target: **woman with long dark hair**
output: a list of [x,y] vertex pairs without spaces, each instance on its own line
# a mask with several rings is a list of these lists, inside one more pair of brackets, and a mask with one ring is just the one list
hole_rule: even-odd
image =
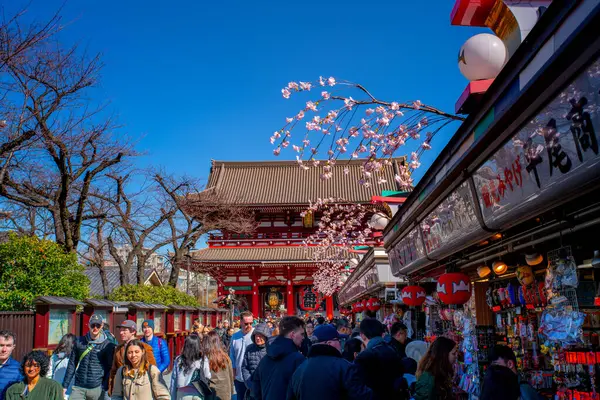
[[[73,333],[68,333],[63,336],[50,358],[48,371],[46,377],[54,380],[62,385],[66,372],[73,347],[76,337]],[[74,380],[74,376],[66,391],[65,398],[68,399],[71,393]]]
[[170,400],[171,396],[160,371],[157,367],[149,362],[144,344],[141,340],[133,339],[125,345],[124,356],[124,365],[118,369],[115,378],[111,400],[143,400],[147,399],[160,400]]
[[170,390],[172,400],[203,400],[202,395],[193,383],[199,375],[207,379],[211,378],[210,368],[208,360],[203,354],[201,346],[201,338],[196,334],[192,334],[186,337],[181,355],[175,359],[171,378],[171,385]]
[[448,400],[452,398],[452,381],[454,374],[454,367],[458,354],[458,346],[453,340],[443,337],[438,337],[431,345],[419,363],[416,375],[417,379],[415,391],[415,400]]
[[234,386],[234,378],[232,364],[230,359],[224,348],[219,336],[216,331],[210,331],[204,338],[202,343],[204,354],[208,360],[210,368],[211,382],[210,386],[215,390],[217,398],[221,400],[230,400],[235,391]]
[[24,399],[31,400],[63,400],[63,390],[61,385],[53,380],[46,378],[49,366],[49,358],[41,351],[32,351],[25,356],[21,364],[21,372],[24,378],[21,382],[15,383],[8,388],[5,394],[5,400],[20,400]]

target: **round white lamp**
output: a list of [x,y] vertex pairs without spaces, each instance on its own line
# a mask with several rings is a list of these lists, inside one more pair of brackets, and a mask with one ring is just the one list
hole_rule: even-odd
[[508,57],[506,47],[500,38],[494,35],[486,33],[484,33],[473,36],[464,43],[459,52],[458,61],[459,68],[462,74],[470,81],[493,79],[497,76],[505,64]]
[[389,218],[385,215],[382,213],[376,213],[371,217],[369,225],[370,225],[372,229],[378,230],[382,230],[386,227],[389,222]]

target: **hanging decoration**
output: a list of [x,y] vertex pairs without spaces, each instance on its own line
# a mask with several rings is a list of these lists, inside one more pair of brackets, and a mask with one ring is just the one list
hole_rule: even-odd
[[410,285],[403,288],[401,292],[401,298],[404,304],[409,306],[416,307],[421,306],[424,302],[426,298],[426,294],[425,289],[419,286],[415,285]]
[[365,309],[365,305],[364,300],[362,300],[354,304],[354,309],[356,313],[360,313],[364,311]]
[[535,278],[532,269],[529,265],[522,265],[517,267],[516,274],[517,279],[522,286],[528,286],[532,284],[534,282]]
[[321,295],[315,291],[312,286],[307,286],[300,292],[300,301],[299,308],[304,311],[314,311],[318,309],[321,301]]
[[469,277],[463,273],[456,272],[452,273],[447,273],[440,276],[437,285],[437,293],[439,298],[444,304],[453,305],[463,304],[467,302],[471,296],[471,285]]
[[374,297],[372,297],[366,301],[365,306],[367,310],[374,312],[378,311],[381,307],[381,303],[379,299]]

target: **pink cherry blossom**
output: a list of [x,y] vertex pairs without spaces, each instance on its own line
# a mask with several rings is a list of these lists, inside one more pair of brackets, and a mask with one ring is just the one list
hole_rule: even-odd
[[295,82],[291,82],[289,83],[288,84],[288,88],[291,89],[298,90],[298,88],[299,88],[297,83]]
[[293,118],[291,117],[287,117],[286,120],[287,123],[291,123],[293,120]]
[[286,88],[285,88],[281,90],[282,94],[283,97],[287,99],[289,99],[291,94],[291,92]]
[[329,77],[327,81],[328,85],[333,87],[334,86],[336,85],[336,81],[334,77]]
[[306,102],[306,110],[311,110],[316,112],[317,110],[316,104],[311,101],[307,101],[309,102]]
[[322,90],[321,95],[324,100],[329,100],[331,96],[327,91],[323,91]]
[[300,88],[303,90],[310,91],[312,87],[312,84],[309,82],[302,82],[301,80],[300,84]]
[[325,86],[325,84],[326,84],[324,79],[321,75],[319,78],[319,85],[321,86]]
[[296,117],[297,120],[299,120],[303,119],[305,114],[303,110],[299,111]]
[[280,154],[281,150],[281,148],[277,147],[279,148],[274,149],[273,152],[274,155],[277,156]]

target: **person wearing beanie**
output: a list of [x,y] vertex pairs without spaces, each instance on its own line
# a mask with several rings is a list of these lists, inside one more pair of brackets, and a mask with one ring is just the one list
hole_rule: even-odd
[[164,373],[168,368],[170,364],[170,357],[168,345],[165,340],[154,335],[155,325],[154,320],[147,319],[143,321],[142,328],[143,335],[142,341],[152,347],[154,358],[155,356],[156,364],[161,373]]
[[251,336],[252,342],[246,349],[243,362],[241,367],[242,371],[242,375],[248,389],[248,390],[252,390],[252,375],[257,368],[259,363],[266,354],[267,350],[267,343],[270,336],[270,329],[266,323],[259,323],[254,329]]

